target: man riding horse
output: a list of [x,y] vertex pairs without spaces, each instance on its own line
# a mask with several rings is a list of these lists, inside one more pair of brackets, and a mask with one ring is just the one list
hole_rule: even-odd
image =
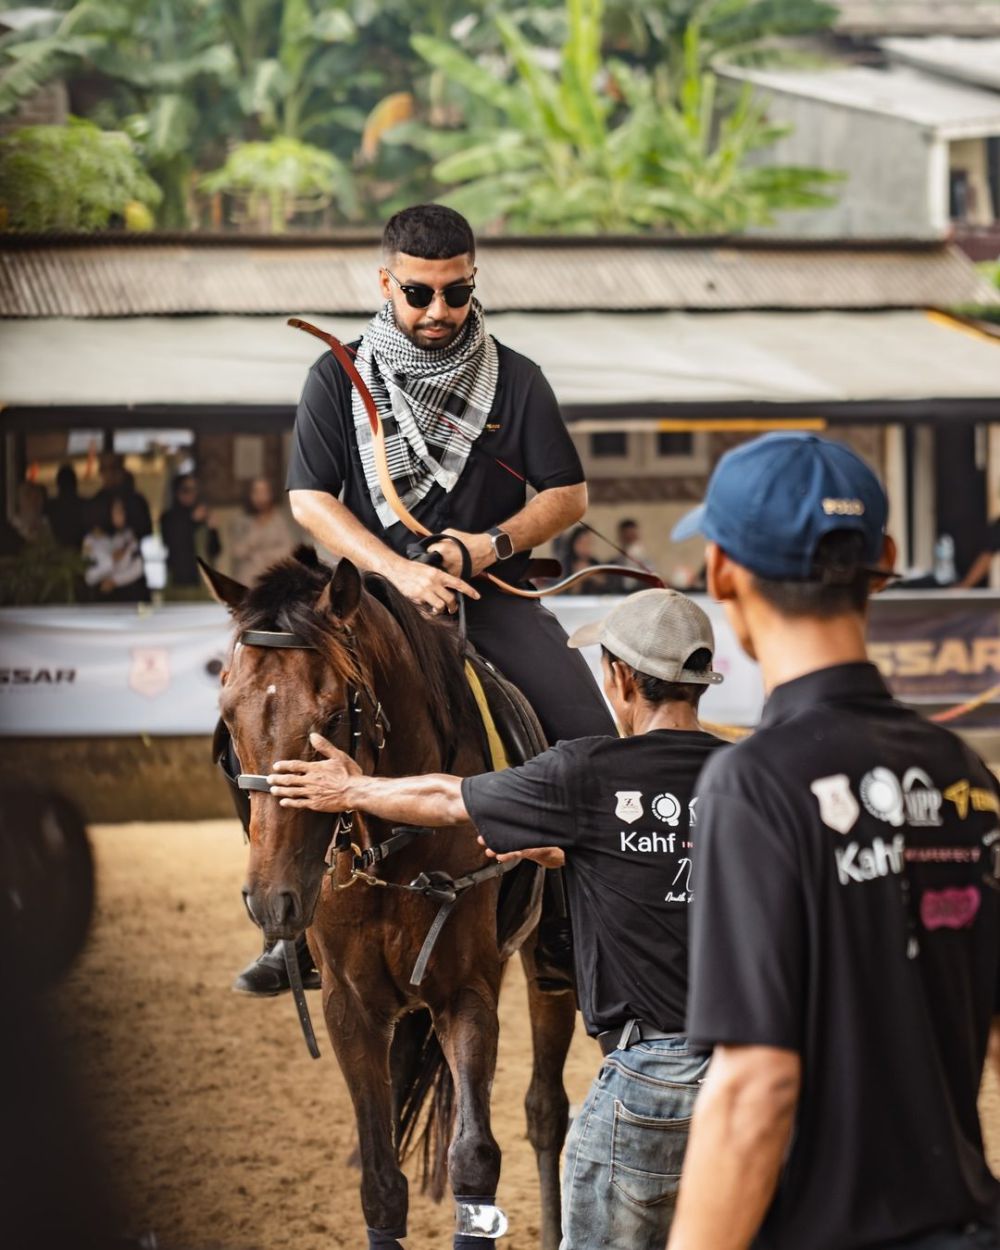
[[[379,283],[384,304],[351,350],[357,370],[377,404],[385,445],[385,465],[394,493],[413,518],[443,540],[428,545],[437,565],[408,558],[414,539],[382,489],[372,431],[362,397],[339,361],[327,351],[311,368],[298,408],[287,484],[293,516],[328,551],[388,580],[415,604],[434,615],[457,612],[459,594],[466,596],[467,635],[475,647],[526,694],[549,741],[615,733],[613,722],[584,659],[566,646],[566,636],[555,617],[535,600],[507,594],[485,580],[469,581],[487,569],[512,587],[524,583],[531,550],[577,522],[587,509],[587,490],[582,467],[549,385],[536,364],[495,340],[486,330],[484,310],[475,296],[475,239],[466,219],[448,208],[433,204],[410,207],[393,216],[385,227]],[[275,994],[288,987],[282,956],[267,951],[238,977],[235,988],[251,994]]]

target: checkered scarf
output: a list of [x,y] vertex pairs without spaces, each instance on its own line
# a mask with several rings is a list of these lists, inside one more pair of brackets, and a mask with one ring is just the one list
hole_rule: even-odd
[[[474,299],[466,323],[454,342],[441,350],[419,348],[397,328],[389,301],[369,323],[356,356],[356,366],[372,394],[383,425],[389,474],[405,507],[410,508],[426,496],[436,482],[447,492],[453,489],[465,465],[473,441],[479,436],[492,408],[498,377],[498,355],[495,341],[486,333],[482,306]],[[353,392],[352,407],[357,440],[366,483],[379,520],[388,529],[397,519],[379,487],[370,422],[359,395]]]

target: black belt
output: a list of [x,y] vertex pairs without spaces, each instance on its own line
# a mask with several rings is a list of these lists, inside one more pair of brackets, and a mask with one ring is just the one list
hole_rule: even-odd
[[643,1041],[660,1040],[682,1037],[685,1035],[677,1032],[664,1032],[640,1020],[632,1019],[622,1027],[604,1031],[597,1035],[597,1041],[605,1057],[615,1050],[626,1050],[633,1045]]

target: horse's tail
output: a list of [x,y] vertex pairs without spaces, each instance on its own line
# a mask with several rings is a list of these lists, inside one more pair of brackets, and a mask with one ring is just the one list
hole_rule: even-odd
[[[397,1023],[390,1056],[396,1125],[395,1141],[397,1158],[401,1162],[414,1153],[419,1153],[421,1164],[421,1190],[438,1202],[443,1198],[447,1185],[447,1155],[454,1119],[454,1085],[451,1073],[433,1029],[429,1011],[421,1009],[404,1017]],[[421,1115],[426,1105],[427,1115]]]

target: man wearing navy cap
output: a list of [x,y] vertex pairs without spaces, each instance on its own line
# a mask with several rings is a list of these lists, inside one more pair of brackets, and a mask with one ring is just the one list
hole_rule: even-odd
[[760,662],[768,697],[759,732],[707,764],[699,788],[688,1030],[692,1045],[714,1046],[714,1058],[697,1105],[669,1250],[950,1250],[999,1246],[1000,1186],[985,1161],[976,1101],[990,1035],[1000,1040],[1000,801],[994,777],[960,739],[895,702],[865,655],[866,601],[892,568],[895,546],[884,532],[888,504],[870,468],[845,447],[811,436],[780,434],[759,439],[726,454],[711,477],[705,504],[678,525],[673,537],[707,536],[707,580],[746,651]]

